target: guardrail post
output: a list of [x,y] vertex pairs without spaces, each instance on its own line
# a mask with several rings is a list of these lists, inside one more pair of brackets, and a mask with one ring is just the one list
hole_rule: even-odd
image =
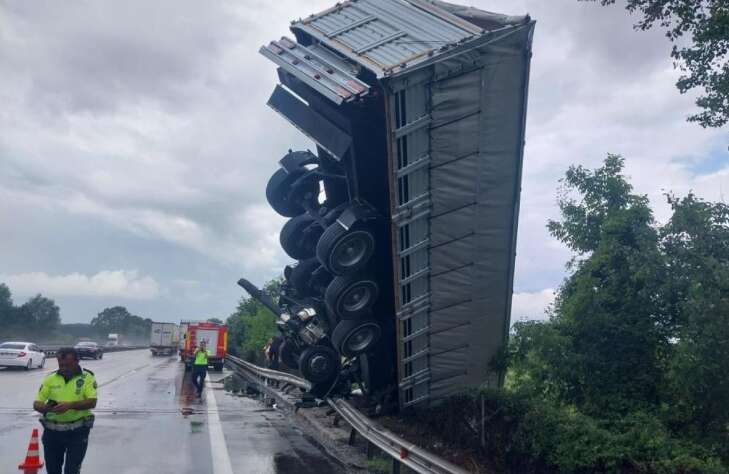
[[391,474],[400,474],[401,470],[401,464],[397,459],[393,458],[392,459],[392,463]]

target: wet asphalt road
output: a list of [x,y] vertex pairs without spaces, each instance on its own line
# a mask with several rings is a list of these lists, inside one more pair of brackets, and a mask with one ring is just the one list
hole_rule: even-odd
[[[83,473],[134,474],[175,474],[304,473],[321,474],[347,472],[342,466],[328,456],[311,440],[295,427],[285,415],[276,410],[267,408],[259,400],[234,396],[223,390],[222,378],[228,373],[208,372],[207,389],[201,400],[196,399],[189,378],[176,358],[153,358],[148,350],[104,354],[103,360],[82,361],[82,365],[95,373],[99,387],[99,401],[96,412],[96,424],[90,436],[89,449],[82,469]],[[54,359],[48,359],[45,369],[36,369],[29,372],[0,369],[0,472],[18,472],[17,467],[24,457],[32,428],[40,426],[35,413],[29,408],[43,378],[57,367]]]

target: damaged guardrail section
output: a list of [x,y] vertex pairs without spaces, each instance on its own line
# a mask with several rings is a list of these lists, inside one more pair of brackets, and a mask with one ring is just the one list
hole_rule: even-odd
[[[350,425],[357,433],[397,461],[417,472],[423,474],[465,474],[467,471],[401,438],[395,434],[385,429],[375,422],[364,415],[346,400],[329,398],[326,401],[338,415]],[[285,383],[305,389],[311,388],[309,382],[299,377],[279,371],[264,368],[230,355],[227,355],[226,360],[231,368],[236,372]]]

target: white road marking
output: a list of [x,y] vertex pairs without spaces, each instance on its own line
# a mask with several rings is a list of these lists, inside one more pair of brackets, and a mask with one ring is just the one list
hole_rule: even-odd
[[211,382],[209,379],[205,385],[206,395],[206,402],[208,406],[208,427],[213,468],[213,474],[233,474],[232,465],[222,429],[222,425],[219,417],[215,395],[211,387]]

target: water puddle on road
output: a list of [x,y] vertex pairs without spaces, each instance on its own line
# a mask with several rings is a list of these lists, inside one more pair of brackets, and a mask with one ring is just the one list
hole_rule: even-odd
[[207,409],[203,399],[199,398],[195,388],[192,383],[191,373],[187,371],[183,371],[175,378],[175,395],[180,413],[190,424],[190,432],[193,434],[206,434],[205,426],[207,419]]

